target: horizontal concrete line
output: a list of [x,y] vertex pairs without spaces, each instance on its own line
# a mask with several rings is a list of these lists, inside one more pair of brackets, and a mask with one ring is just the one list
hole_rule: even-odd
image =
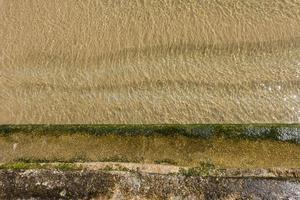
[[[230,168],[226,169],[218,168],[209,169],[208,167],[188,167],[165,164],[137,163],[108,162],[82,162],[66,163],[60,162],[42,163],[16,163],[18,162],[7,165],[4,163],[0,164],[0,170],[19,170],[35,170],[56,169],[64,171],[68,170],[70,171],[74,170],[75,171],[96,171],[121,172],[144,173],[154,174],[171,175],[196,176],[211,177],[252,178],[270,178],[289,179],[291,178],[300,180],[300,168],[257,168],[253,169],[241,168]],[[23,165],[17,169],[14,167],[20,165],[19,164]],[[6,165],[6,169],[2,167]],[[186,173],[189,171],[193,173]]]

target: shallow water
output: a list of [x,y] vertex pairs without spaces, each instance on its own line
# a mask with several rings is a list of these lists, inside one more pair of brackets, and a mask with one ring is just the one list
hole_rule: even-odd
[[167,164],[192,167],[199,166],[211,167],[211,165],[222,168],[268,168],[272,167],[289,168],[297,168],[300,163],[300,150],[299,146],[300,140],[300,132],[299,125],[254,125],[249,125],[4,125],[0,126],[0,163],[21,162],[55,162],[59,161],[68,162],[123,162],[153,164]]
[[138,135],[134,136],[108,135],[94,136],[96,135],[74,134],[61,134],[56,136],[50,134],[44,135],[42,134],[30,135],[23,132],[0,137],[0,163],[6,163],[19,161],[32,162],[55,162],[59,161],[70,162],[122,162],[145,163],[158,163],[173,164],[181,166],[198,166],[202,163],[210,163],[218,167],[225,168],[297,168],[300,163],[300,149],[298,144],[271,140],[257,140],[227,139],[216,137],[210,139],[196,138],[191,138],[179,135],[167,136],[148,136]]
[[194,0],[184,1],[166,0],[144,1],[132,0],[121,2],[107,0],[95,1],[70,1],[17,1],[1,0],[0,5],[0,90],[0,123],[236,123],[259,122],[300,122],[300,2],[293,0],[268,0],[247,2],[239,0],[219,1],[215,0],[199,1]]

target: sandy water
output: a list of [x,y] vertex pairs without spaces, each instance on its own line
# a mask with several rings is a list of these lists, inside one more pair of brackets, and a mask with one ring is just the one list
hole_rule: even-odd
[[233,0],[225,1],[211,0],[195,1],[157,0],[153,1],[131,0],[122,2],[110,0],[92,1],[71,1],[1,0],[0,5],[0,123],[199,123],[300,122],[300,2],[293,0],[257,0],[249,1]]

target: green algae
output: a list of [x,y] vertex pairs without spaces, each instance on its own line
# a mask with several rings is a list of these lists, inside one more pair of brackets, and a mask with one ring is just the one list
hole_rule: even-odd
[[203,162],[210,162],[214,165],[227,168],[236,167],[246,168],[269,167],[288,167],[298,168],[300,164],[300,149],[299,144],[300,132],[300,124],[228,124],[224,125],[216,124],[189,125],[0,125],[0,162],[7,163],[12,162],[33,163],[31,162],[46,163],[57,162],[61,163],[88,162],[122,162],[167,164],[190,167],[198,167]]
[[185,169],[186,168],[180,168],[179,173],[185,176],[208,176],[215,175],[219,172],[216,168],[216,167],[213,163],[209,162],[201,162],[199,166],[189,168]]
[[5,163],[0,165],[0,169],[5,169],[18,170],[37,169],[55,169],[64,171],[65,170],[81,170],[82,168],[81,166],[73,164],[74,163],[63,163],[51,164],[47,163],[31,162],[32,163],[26,162],[12,162],[10,163]]
[[216,136],[233,139],[265,139],[300,143],[300,124],[199,124],[177,125],[166,124],[164,125],[94,125],[44,125],[0,125],[0,135],[10,135],[16,133],[20,133],[36,135],[40,135],[49,134],[58,136],[62,134],[84,134],[100,136],[103,135],[123,135],[121,136],[138,135],[148,136],[161,135],[168,136],[181,135],[189,137],[194,137],[208,139]]

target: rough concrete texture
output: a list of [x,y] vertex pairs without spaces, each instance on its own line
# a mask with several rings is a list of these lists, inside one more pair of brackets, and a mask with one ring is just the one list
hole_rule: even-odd
[[0,199],[288,199],[295,200],[300,198],[300,179],[294,179],[258,178],[250,177],[246,178],[220,177],[204,177],[173,175],[164,175],[144,173],[128,172],[81,171],[34,170],[0,170]]

